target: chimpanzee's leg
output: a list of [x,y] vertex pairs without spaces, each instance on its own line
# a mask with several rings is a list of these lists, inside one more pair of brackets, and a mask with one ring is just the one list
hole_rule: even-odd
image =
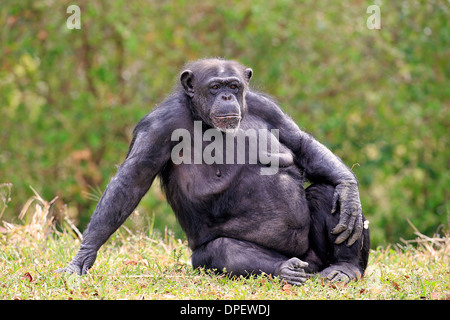
[[307,278],[304,269],[308,264],[297,258],[289,258],[279,253],[250,242],[223,237],[213,240],[194,250],[192,257],[192,263],[194,268],[203,267],[210,269],[216,269],[217,273],[225,271],[228,275],[235,276],[264,273],[279,277],[291,284],[301,285]]
[[334,243],[338,235],[334,235],[330,232],[339,223],[339,206],[334,214],[331,213],[334,187],[326,184],[313,184],[306,189],[306,194],[311,216],[311,222],[309,238],[310,240],[310,249],[302,259],[309,263],[309,268],[305,269],[310,272],[320,272],[321,275],[333,281],[358,279],[363,275],[367,265],[370,246],[369,229],[364,229],[362,235],[354,244],[349,247],[345,242],[338,245]]

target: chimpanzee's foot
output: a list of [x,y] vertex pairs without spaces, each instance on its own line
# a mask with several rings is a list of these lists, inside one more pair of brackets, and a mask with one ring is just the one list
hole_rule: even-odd
[[305,269],[309,264],[299,259],[294,257],[282,263],[275,273],[275,275],[280,277],[283,281],[284,280],[290,284],[295,285],[302,285],[308,278],[307,274],[305,273]]
[[332,282],[341,281],[345,282],[349,282],[353,280],[358,280],[362,275],[361,271],[355,266],[349,263],[337,263],[321,271],[319,274],[323,277]]

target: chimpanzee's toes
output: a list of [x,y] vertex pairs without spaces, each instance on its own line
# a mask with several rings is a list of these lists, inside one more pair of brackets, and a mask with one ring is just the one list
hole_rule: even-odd
[[279,269],[278,274],[282,280],[284,280],[290,284],[297,285],[302,285],[308,278],[305,272],[305,269],[309,264],[299,259],[294,257],[282,263]]

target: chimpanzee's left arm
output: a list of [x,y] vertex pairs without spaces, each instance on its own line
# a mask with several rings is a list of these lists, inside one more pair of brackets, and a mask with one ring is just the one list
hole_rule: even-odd
[[[362,209],[359,196],[358,183],[356,177],[350,169],[334,154],[310,135],[298,129],[296,133],[297,143],[292,145],[292,150],[296,156],[298,165],[304,169],[306,177],[313,182],[323,181],[328,182],[335,186],[335,190],[332,202],[332,214],[336,211],[338,203],[340,208],[340,221],[332,231],[333,234],[340,234],[335,241],[337,245],[349,238],[348,243],[349,246],[358,240],[361,235],[363,230]],[[284,136],[280,132],[280,137]]]
[[247,94],[247,103],[249,106],[249,110],[256,109],[259,116],[263,117],[272,127],[279,130],[279,136],[280,142],[286,146],[294,153],[297,165],[304,170],[307,179],[313,182],[325,182],[335,186],[335,190],[332,207],[332,214],[336,211],[338,203],[340,208],[340,221],[332,231],[333,234],[340,234],[335,241],[337,245],[349,239],[347,243],[350,246],[361,236],[363,228],[362,213],[362,209],[359,196],[358,186],[358,182],[355,175],[341,160],[322,144],[317,141],[310,135],[304,132],[296,125],[294,121],[283,112],[279,106],[268,97],[261,94],[251,92]]

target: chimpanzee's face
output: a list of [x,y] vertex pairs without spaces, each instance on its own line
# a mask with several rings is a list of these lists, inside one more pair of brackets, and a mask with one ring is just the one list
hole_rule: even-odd
[[238,128],[241,120],[246,111],[245,95],[252,73],[252,69],[246,69],[236,62],[224,61],[216,59],[209,59],[198,62],[194,65],[191,65],[189,69],[182,72],[180,79],[185,92],[191,98],[195,111],[207,124],[216,128],[222,131],[232,130]]

